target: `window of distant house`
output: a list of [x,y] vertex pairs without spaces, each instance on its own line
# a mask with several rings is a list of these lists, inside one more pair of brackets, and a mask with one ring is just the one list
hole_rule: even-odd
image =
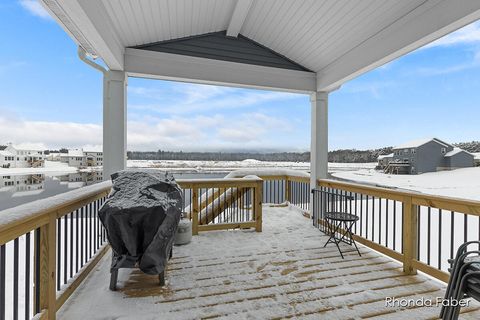
[[446,148],[441,148],[441,153],[444,154],[446,153]]
[[412,155],[413,154],[417,153],[416,152],[416,151],[413,147],[411,150]]
[[406,154],[410,153],[409,152],[409,149],[405,149],[404,152]]

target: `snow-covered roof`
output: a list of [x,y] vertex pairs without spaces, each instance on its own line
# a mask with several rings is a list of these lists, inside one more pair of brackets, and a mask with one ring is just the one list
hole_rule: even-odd
[[83,157],[83,150],[81,149],[69,149],[68,151],[68,155],[66,156],[71,157]]
[[436,138],[425,138],[423,139],[413,140],[400,145],[393,148],[394,150],[398,149],[417,148],[429,142],[434,141],[447,147],[451,147],[451,145],[443,141]]
[[3,150],[0,150],[0,155],[5,156],[13,156],[15,155],[11,153],[11,152]]
[[86,145],[82,148],[84,152],[103,152],[103,148],[102,145]]
[[466,151],[462,149],[456,147],[451,151],[449,152],[444,155],[446,157],[450,157],[460,153],[464,152],[468,154],[471,154]]
[[480,160],[480,152],[476,152],[478,153],[473,153],[471,154],[475,157],[473,158]]
[[379,160],[387,158],[393,158],[394,154],[392,152],[391,154],[383,155],[379,155],[377,159]]

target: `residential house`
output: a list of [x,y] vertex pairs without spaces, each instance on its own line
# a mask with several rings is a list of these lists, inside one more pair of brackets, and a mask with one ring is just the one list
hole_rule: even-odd
[[60,156],[60,161],[67,164],[72,167],[76,167],[80,168],[85,167],[94,167],[103,165],[103,153],[97,150],[91,151],[86,151],[82,149],[71,149],[66,153],[62,153]]
[[456,147],[437,138],[426,139],[411,141],[393,148],[393,158],[384,169],[385,173],[408,174],[414,174],[444,170],[449,170],[474,166],[474,156],[466,151]]
[[43,150],[27,149],[23,149],[15,147],[10,143],[4,146],[0,146],[0,168],[19,168],[40,167],[44,167],[44,163],[45,157]]
[[382,170],[388,166],[389,162],[393,160],[393,153],[385,155],[379,155],[377,159],[378,160],[377,169],[382,169]]

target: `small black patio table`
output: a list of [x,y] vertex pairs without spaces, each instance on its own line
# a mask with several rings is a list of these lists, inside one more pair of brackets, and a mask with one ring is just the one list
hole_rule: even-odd
[[358,252],[359,256],[362,256],[357,246],[352,234],[352,228],[359,219],[359,217],[355,215],[343,212],[325,212],[325,220],[327,224],[328,229],[328,233],[330,237],[323,247],[325,247],[331,242],[335,243],[341,255],[342,259],[345,259],[339,245],[342,242],[347,244],[351,246],[353,244]]

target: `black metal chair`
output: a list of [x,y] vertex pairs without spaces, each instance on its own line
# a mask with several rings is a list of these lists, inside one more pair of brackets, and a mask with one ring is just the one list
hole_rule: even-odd
[[[476,245],[480,247],[480,241],[470,241],[461,245],[457,251],[455,259],[449,259],[450,266],[449,270],[451,274],[445,295],[445,300],[454,300],[459,301],[462,299],[471,297],[480,302],[480,251],[476,250],[468,251],[468,246],[472,245]],[[443,320],[454,320],[458,319],[461,306],[457,304],[458,305],[442,305],[440,316]]]

